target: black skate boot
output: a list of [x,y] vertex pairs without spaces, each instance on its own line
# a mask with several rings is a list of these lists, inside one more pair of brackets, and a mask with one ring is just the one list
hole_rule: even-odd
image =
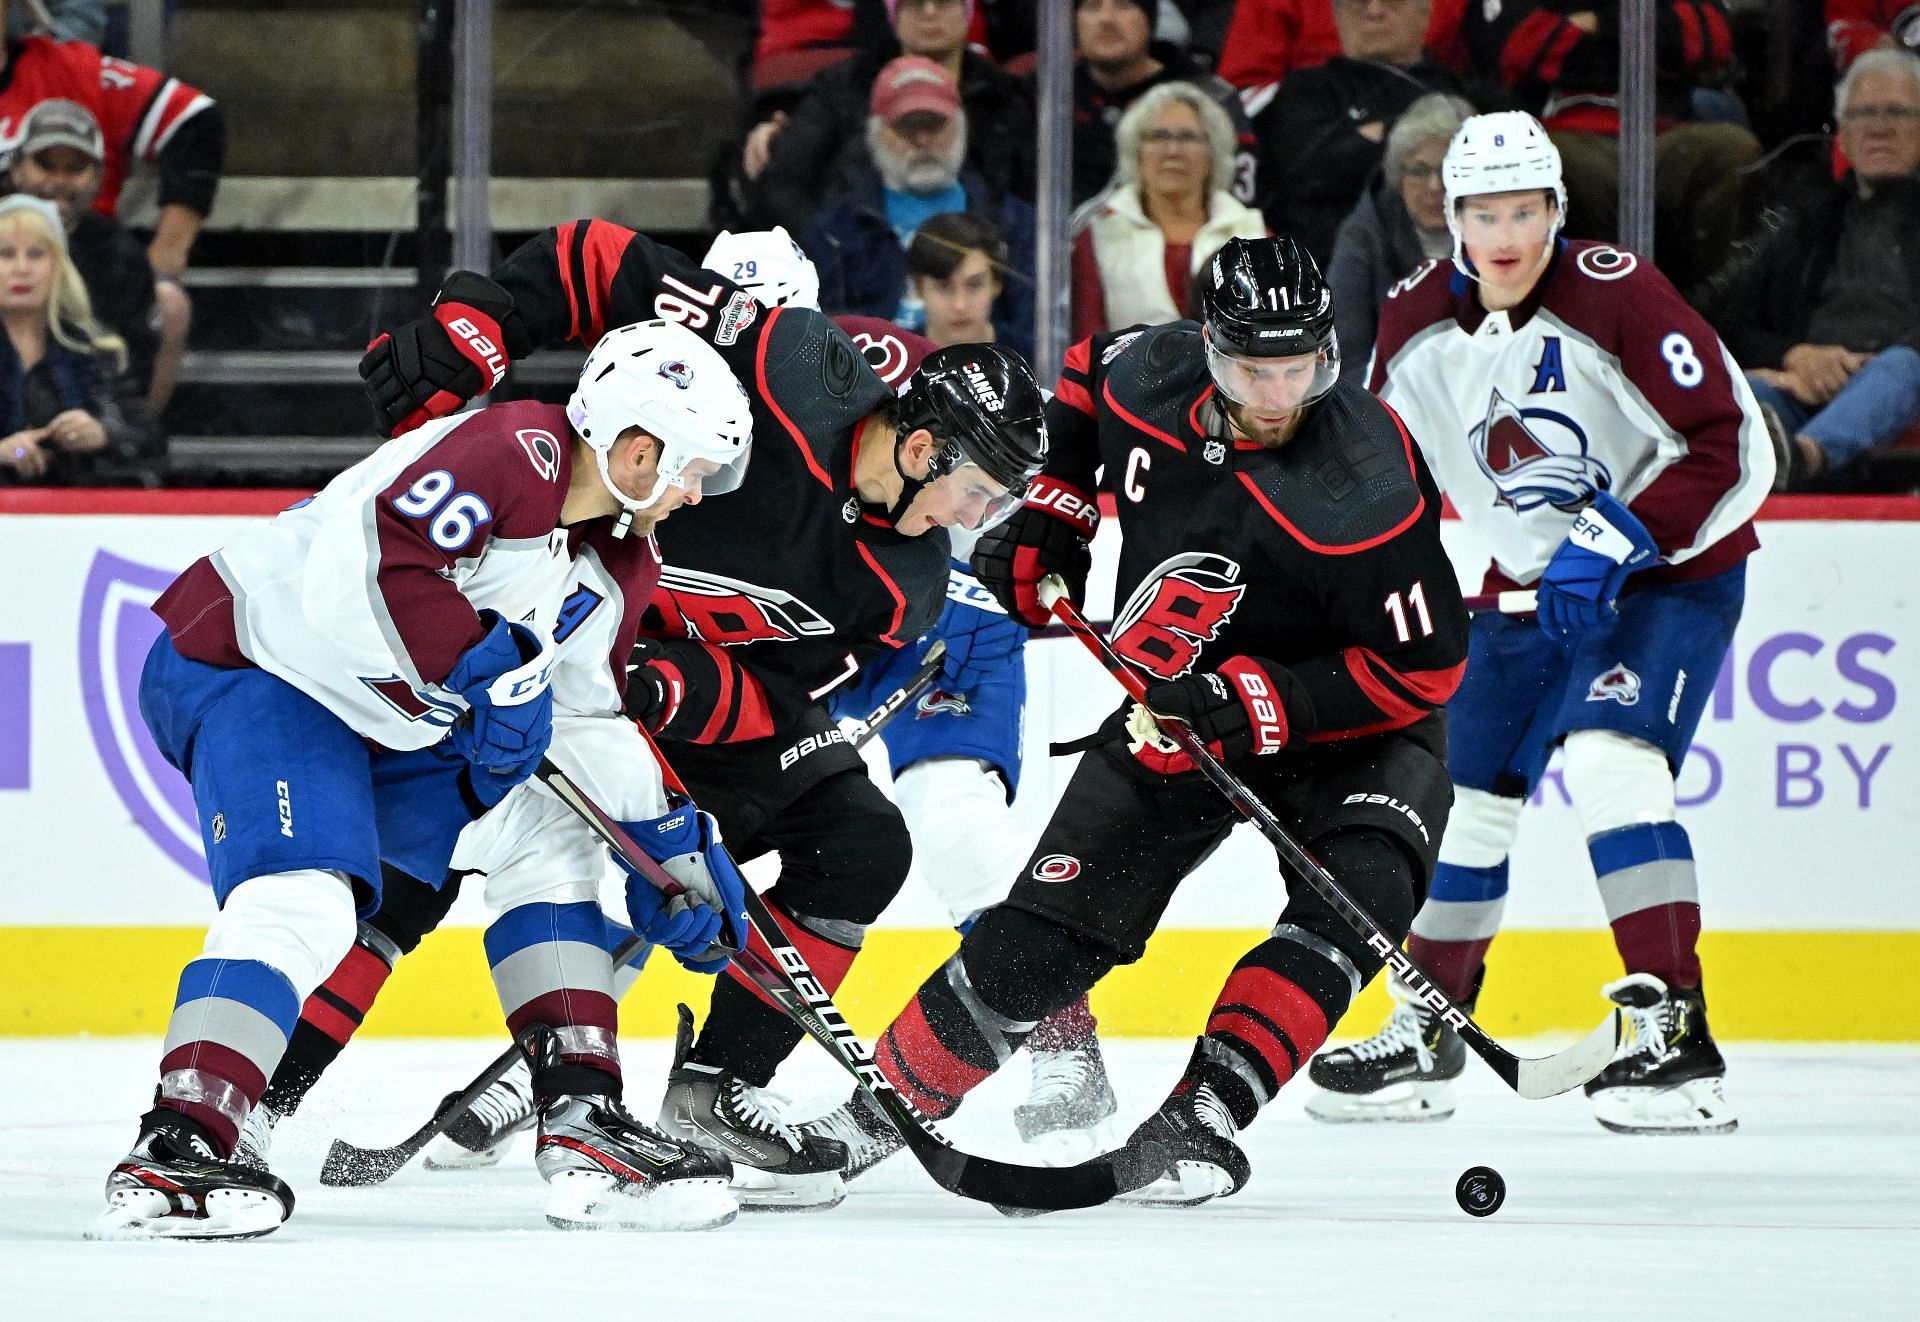
[[1235,1141],[1237,1126],[1231,1113],[1209,1084],[1185,1077],[1162,1107],[1130,1135],[1126,1147],[1150,1152],[1158,1148],[1164,1173],[1145,1186],[1116,1196],[1115,1202],[1136,1206],[1189,1207],[1239,1192],[1250,1176],[1250,1163]]
[[1737,1129],[1737,1115],[1724,1098],[1725,1061],[1709,1031],[1702,989],[1672,989],[1650,974],[1634,974],[1606,986],[1603,992],[1623,1009],[1621,1044],[1613,1061],[1584,1087],[1599,1123],[1612,1132],[1635,1134],[1726,1134]]
[[135,1145],[110,1174],[106,1183],[106,1210],[87,1233],[89,1239],[148,1238],[241,1239],[265,1235],[282,1225],[293,1211],[294,1197],[288,1185],[265,1170],[218,1157],[204,1127],[178,1112],[158,1107],[144,1115]]
[[1097,1037],[1057,1050],[1031,1049],[1032,1073],[1028,1100],[1015,1108],[1014,1119],[1021,1138],[1028,1142],[1056,1132],[1090,1129],[1117,1112],[1117,1104]]
[[722,1153],[733,1163],[733,1187],[742,1207],[751,1210],[790,1211],[826,1210],[838,1205],[846,1196],[842,1169],[848,1158],[845,1146],[829,1138],[808,1134],[784,1122],[762,1093],[724,1070],[687,1060],[693,1041],[692,1012],[682,1004],[674,1060],[658,1121],[661,1130],[674,1139]]
[[[428,1144],[423,1153],[424,1165],[433,1170],[479,1169],[496,1165],[511,1145],[514,1135],[533,1126],[536,1112],[529,1065],[522,1059],[475,1100],[466,1113]],[[459,1094],[450,1092],[440,1105],[444,1110]]]
[[[1316,1055],[1309,1065],[1308,1077],[1316,1087],[1305,1102],[1305,1111],[1312,1117],[1326,1122],[1443,1120],[1454,1113],[1453,1082],[1463,1073],[1467,1050],[1457,1034],[1428,1006],[1415,1000],[1397,978],[1389,980],[1388,990],[1396,1005],[1387,1023],[1373,1037]],[[1473,995],[1460,1003],[1470,1014],[1479,993],[1477,980]]]
[[848,1101],[825,1115],[797,1127],[812,1141],[831,1141],[843,1147],[847,1155],[843,1170],[844,1180],[851,1181],[904,1148],[905,1143],[891,1123],[864,1090],[856,1090]]

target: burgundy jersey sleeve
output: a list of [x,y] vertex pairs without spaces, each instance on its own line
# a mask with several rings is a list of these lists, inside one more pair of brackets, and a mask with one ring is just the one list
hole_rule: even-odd
[[852,340],[874,370],[888,386],[898,390],[918,367],[925,357],[938,347],[931,339],[881,318],[859,315],[841,315],[831,318]]
[[1379,324],[1365,384],[1369,391],[1378,395],[1385,386],[1392,361],[1416,334],[1448,314],[1448,287],[1452,271],[1451,263],[1430,259],[1391,287],[1381,306]]
[[451,577],[456,568],[477,560],[492,544],[542,542],[556,528],[571,472],[566,449],[545,477],[530,464],[517,433],[520,408],[545,410],[543,406],[505,406],[470,414],[417,457],[372,498],[371,525],[378,553],[374,585],[382,612],[421,679],[437,684],[445,679],[463,653],[483,636],[477,613]]
[[1330,625],[1345,645],[1284,667],[1294,678],[1294,691],[1288,703],[1289,720],[1315,742],[1352,738],[1408,727],[1443,706],[1457,688],[1465,671],[1468,620],[1455,573],[1440,540],[1440,499],[1422,458],[1395,416],[1405,443],[1405,458],[1418,482],[1421,500],[1413,517],[1381,536],[1319,559],[1324,571],[1320,594]]

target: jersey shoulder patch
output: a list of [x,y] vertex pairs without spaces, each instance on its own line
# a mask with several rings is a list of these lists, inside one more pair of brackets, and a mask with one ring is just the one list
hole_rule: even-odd
[[773,412],[783,431],[812,457],[815,466],[823,472],[835,443],[852,426],[880,407],[894,394],[847,335],[826,316],[812,309],[791,307],[776,310],[760,344],[753,379],[744,383],[755,400]]
[[1364,550],[1410,526],[1426,509],[1410,438],[1393,412],[1352,381],[1341,381],[1320,401],[1301,433],[1268,464],[1242,476],[1267,512],[1311,549],[1325,553],[1346,554]]
[[1207,371],[1197,323],[1175,322],[1138,331],[1112,340],[1102,354],[1106,361],[1105,390],[1115,404],[1132,414],[1174,432],[1184,411],[1192,404],[1194,389],[1207,383]]

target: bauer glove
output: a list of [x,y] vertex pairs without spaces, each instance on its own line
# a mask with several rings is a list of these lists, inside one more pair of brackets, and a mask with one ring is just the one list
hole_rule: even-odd
[[1031,481],[1025,504],[1010,517],[981,536],[971,559],[976,578],[1014,618],[1034,629],[1045,626],[1052,617],[1038,597],[1038,582],[1052,572],[1059,574],[1066,583],[1069,598],[1082,599],[1091,565],[1089,543],[1100,517],[1094,499],[1075,488],[1041,474]]
[[429,314],[375,338],[358,364],[382,435],[393,436],[452,413],[468,400],[499,385],[512,358],[531,350],[514,314],[512,296],[492,279],[471,271],[457,271],[446,281]]

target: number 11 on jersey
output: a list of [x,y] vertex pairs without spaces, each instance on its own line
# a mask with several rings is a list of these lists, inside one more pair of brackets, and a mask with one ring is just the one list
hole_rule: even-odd
[[1398,641],[1404,643],[1411,641],[1412,635],[1409,630],[1409,614],[1416,616],[1420,637],[1431,637],[1434,631],[1425,597],[1423,582],[1416,582],[1404,595],[1396,591],[1385,599],[1384,608],[1393,621]]

